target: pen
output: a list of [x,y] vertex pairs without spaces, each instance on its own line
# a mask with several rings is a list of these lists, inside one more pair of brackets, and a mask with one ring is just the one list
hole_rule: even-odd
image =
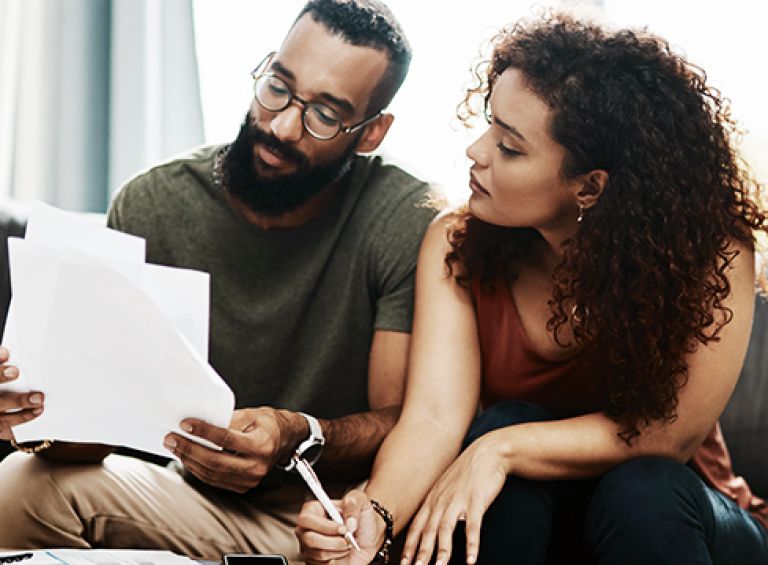
[[[323,488],[312,468],[304,459],[294,454],[295,467],[298,472],[331,519],[338,524],[344,526],[344,521],[340,513]],[[344,537],[356,550],[361,550],[357,542],[351,532],[347,531]]]

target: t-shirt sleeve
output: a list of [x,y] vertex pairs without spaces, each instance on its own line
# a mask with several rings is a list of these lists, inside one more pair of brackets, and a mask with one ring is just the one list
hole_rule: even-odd
[[[131,202],[134,206],[142,201],[141,194],[144,192],[148,174],[145,173],[132,179],[125,184],[116,194],[110,205],[107,215],[107,226],[113,229],[129,233],[131,233]],[[134,211],[134,217],[137,211]]]
[[115,197],[110,205],[107,215],[107,226],[110,228],[121,231],[123,230],[121,219],[120,208],[123,195],[122,189]]
[[410,332],[412,325],[416,262],[421,242],[427,228],[437,211],[427,204],[428,185],[419,182],[419,190],[412,190],[390,206],[386,207],[379,216],[379,225],[372,243],[373,268],[377,289],[375,305],[376,309],[374,329],[391,331]]
[[107,226],[116,230],[146,238],[149,235],[145,232],[148,225],[155,221],[155,214],[162,204],[154,195],[153,187],[157,186],[160,176],[154,169],[136,176],[119,189],[112,201],[107,213]]

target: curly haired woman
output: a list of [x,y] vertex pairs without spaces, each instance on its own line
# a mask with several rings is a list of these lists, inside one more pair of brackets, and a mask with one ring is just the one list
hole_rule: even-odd
[[[717,421],[736,384],[749,339],[754,299],[754,232],[766,230],[766,219],[756,204],[758,186],[741,162],[731,141],[736,127],[720,94],[706,84],[704,72],[673,52],[665,41],[644,31],[612,31],[556,13],[509,28],[497,35],[487,72],[462,105],[465,119],[476,113],[478,95],[483,98],[490,127],[469,149],[471,197],[465,210],[438,218],[425,237],[418,265],[416,311],[407,395],[401,419],[381,449],[366,490],[350,492],[341,503],[347,527],[335,525],[315,502],[305,506],[298,534],[309,562],[368,563],[386,539],[385,516],[393,517],[395,534],[410,523],[402,563],[463,562],[536,564],[590,561],[606,564],[768,563],[768,510],[731,471]],[[361,551],[351,550],[341,535],[349,529],[360,540]]]

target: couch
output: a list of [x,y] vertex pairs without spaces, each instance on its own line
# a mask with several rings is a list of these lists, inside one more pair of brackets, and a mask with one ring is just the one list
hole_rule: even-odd
[[[755,308],[755,320],[746,360],[736,389],[721,418],[721,423],[731,454],[735,471],[746,478],[755,493],[764,498],[768,498],[768,377],[768,354],[768,300],[756,295]],[[10,236],[21,236],[25,232],[26,208],[16,202],[0,201],[0,331],[4,325],[10,296],[6,238]],[[10,449],[6,442],[0,442],[0,460]]]

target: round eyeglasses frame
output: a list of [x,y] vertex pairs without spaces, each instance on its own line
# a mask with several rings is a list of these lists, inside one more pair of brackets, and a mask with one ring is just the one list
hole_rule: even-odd
[[[354,133],[367,125],[382,115],[383,110],[354,124],[345,126],[335,110],[324,104],[307,101],[295,94],[288,84],[281,78],[274,73],[268,72],[259,72],[263,69],[267,69],[276,52],[272,51],[264,58],[251,73],[254,82],[253,87],[255,99],[260,106],[269,112],[281,112],[294,102],[298,103],[302,108],[302,126],[307,133],[316,139],[326,141],[333,139],[341,133],[345,134]],[[260,98],[258,86],[263,79],[270,79],[282,83],[287,94],[284,104],[276,105],[269,105]],[[336,121],[336,131],[331,134],[321,134],[313,131],[309,125],[309,111],[315,107],[320,114],[334,117]]]

